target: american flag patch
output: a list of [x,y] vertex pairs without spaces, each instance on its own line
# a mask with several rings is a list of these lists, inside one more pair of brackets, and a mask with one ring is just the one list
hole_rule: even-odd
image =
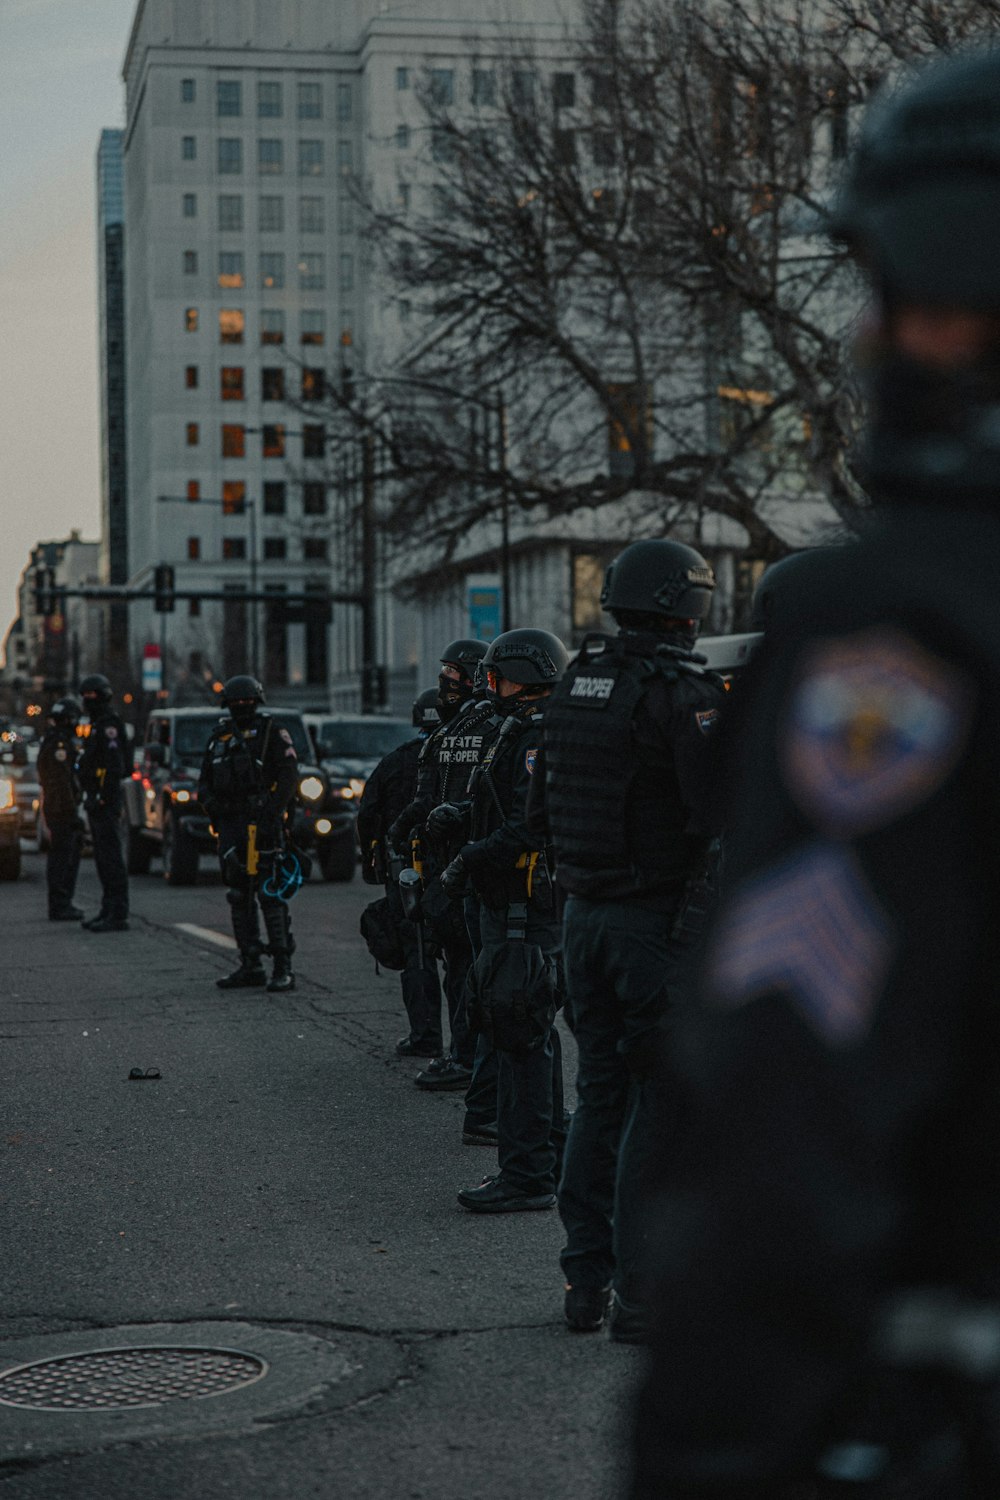
[[709,955],[706,975],[710,998],[723,1007],[735,1008],[773,992],[785,995],[827,1044],[850,1045],[868,1032],[893,950],[889,924],[855,859],[842,847],[819,843],[803,850],[787,862],[762,874],[735,894],[718,927]]

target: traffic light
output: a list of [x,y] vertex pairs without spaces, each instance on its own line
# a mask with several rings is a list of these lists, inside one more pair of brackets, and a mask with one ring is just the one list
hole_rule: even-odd
[[41,616],[50,617],[56,612],[57,604],[55,589],[55,574],[52,568],[38,567],[34,572],[34,596],[36,612]]
[[154,594],[155,598],[154,607],[157,613],[169,613],[174,611],[175,605],[174,595],[175,581],[174,569],[172,565],[163,564],[155,566],[154,575]]

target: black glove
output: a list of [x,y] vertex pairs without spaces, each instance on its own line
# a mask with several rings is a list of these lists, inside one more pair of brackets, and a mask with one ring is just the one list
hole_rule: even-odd
[[443,840],[453,838],[465,831],[467,817],[467,809],[452,803],[442,803],[430,812],[426,821],[427,832],[434,837]]
[[442,872],[439,878],[441,887],[449,897],[454,898],[462,894],[466,888],[468,877],[468,871],[460,854],[448,864]]

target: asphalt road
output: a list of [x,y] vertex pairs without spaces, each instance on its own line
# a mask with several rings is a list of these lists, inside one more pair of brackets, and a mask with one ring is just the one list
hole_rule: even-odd
[[[410,1082],[419,1064],[394,1057],[391,1046],[403,1031],[397,975],[377,976],[356,932],[368,887],[310,883],[294,901],[298,986],[292,995],[218,991],[213,981],[231,965],[226,902],[214,876],[189,890],[169,890],[155,874],[132,881],[133,923],[129,933],[97,936],[45,920],[44,861],[33,853],[19,882],[0,886],[4,998],[0,1017],[2,1318],[0,1322],[0,1500],[185,1500],[189,1497],[332,1497],[363,1500],[614,1500],[622,1491],[629,1392],[639,1371],[641,1352],[563,1330],[556,1213],[478,1217],[462,1212],[454,1193],[494,1168],[490,1152],[461,1145],[461,1096],[421,1094]],[[267,1372],[243,1391],[107,1413],[36,1410],[5,1404],[3,1372],[14,1366],[110,1346],[225,1346],[249,1352]],[[96,911],[96,876],[86,860],[77,896]],[[132,1068],[157,1069],[159,1080],[128,1081]]]

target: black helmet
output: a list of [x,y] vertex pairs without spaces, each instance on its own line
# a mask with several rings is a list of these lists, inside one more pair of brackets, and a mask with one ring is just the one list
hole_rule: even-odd
[[704,620],[708,613],[715,584],[713,571],[703,556],[692,547],[672,540],[656,539],[635,542],[627,547],[608,569],[600,601],[605,610],[617,618],[617,611],[676,619]]
[[66,696],[54,703],[48,712],[48,717],[56,723],[77,723],[82,716],[84,711],[81,703],[74,696]]
[[922,67],[910,84],[869,108],[832,220],[832,233],[860,248],[879,285],[893,298],[987,311],[1000,311],[1000,273],[995,252],[1000,211],[1000,52],[995,49],[961,55]]
[[236,703],[244,704],[252,702],[256,705],[262,705],[265,700],[264,689],[257,679],[247,674],[232,676],[224,685],[222,692],[222,701],[229,709]]
[[438,688],[429,688],[420,693],[414,702],[412,710],[412,723],[415,728],[429,730],[437,727],[441,722],[438,706]]
[[82,680],[79,686],[80,694],[84,704],[87,709],[96,704],[104,704],[110,702],[112,695],[112,688],[109,680],[104,674],[96,673],[89,675]]
[[751,628],[756,631],[764,631],[771,627],[778,612],[788,622],[794,624],[806,623],[804,617],[809,609],[808,580],[812,573],[831,555],[841,549],[836,545],[824,545],[793,553],[769,565],[762,576],[753,595]]
[[540,629],[524,628],[509,631],[497,636],[489,646],[482,660],[484,670],[527,687],[541,686],[552,687],[563,677],[569,661],[568,652],[560,639],[552,633]]
[[476,666],[485,656],[488,643],[470,638],[460,638],[450,643],[442,653],[439,659],[442,664],[452,664],[463,670],[470,680],[474,678]]

